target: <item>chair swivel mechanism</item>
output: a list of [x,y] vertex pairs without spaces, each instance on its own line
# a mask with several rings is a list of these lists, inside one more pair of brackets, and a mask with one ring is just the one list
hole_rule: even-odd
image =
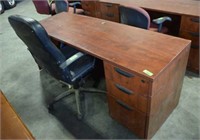
[[77,7],[82,5],[81,4],[80,2],[70,2],[69,4],[68,0],[55,0],[56,12],[57,13],[65,12],[69,12],[79,14],[83,14],[84,11],[81,9]]
[[139,7],[133,7],[135,6],[129,7],[125,6],[121,6],[119,7],[120,15],[120,19],[121,23],[132,26],[137,27],[154,31],[162,32],[163,33],[167,33],[167,31],[168,31],[166,27],[163,27],[163,23],[166,21],[171,21],[173,20],[169,17],[165,16],[166,17],[162,17],[155,19],[154,18],[152,24],[150,18],[150,17],[148,13],[143,9]]
[[48,0],[32,0],[33,3],[36,9],[37,13],[42,14],[50,15],[54,15],[55,13],[55,3],[53,1],[50,3],[49,4]]
[[81,110],[79,94],[81,92],[95,92],[104,93],[106,92],[95,89],[86,89],[82,88],[83,83],[86,78],[92,71],[95,65],[95,58],[91,56],[81,52],[68,46],[64,46],[67,48],[63,52],[56,47],[52,42],[49,37],[47,33],[40,23],[33,19],[26,17],[18,15],[13,15],[8,18],[9,22],[17,35],[27,46],[35,61],[41,68],[49,73],[53,77],[65,84],[70,88],[65,92],[58,95],[49,105],[50,112],[53,108],[53,105],[57,102],[61,100],[72,93],[75,93],[75,97],[76,101],[78,118],[81,119],[83,115]]

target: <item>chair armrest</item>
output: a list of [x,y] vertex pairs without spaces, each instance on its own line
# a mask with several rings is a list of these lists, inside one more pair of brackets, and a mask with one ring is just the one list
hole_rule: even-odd
[[169,17],[162,17],[154,19],[153,18],[153,23],[157,24],[158,26],[158,32],[161,32],[162,26],[165,21],[171,21],[173,20]]
[[49,0],[49,4],[51,8],[52,6],[52,4],[56,2],[53,0]]
[[173,20],[169,17],[165,16],[166,17],[162,17],[154,19],[153,18],[153,22],[156,24],[161,24],[165,22],[166,21],[171,21]]
[[160,32],[162,28],[162,24],[166,21],[172,21],[172,19],[170,17],[166,16],[165,17],[161,17],[156,19],[153,19],[153,23],[157,24],[159,27],[158,28],[158,32]]
[[79,2],[71,2],[73,3],[69,3],[69,6],[74,8],[74,13],[76,13],[76,11],[77,5],[81,5],[81,3]]
[[49,0],[50,12],[51,15],[53,15],[53,10],[52,12],[53,8],[53,4],[55,4],[55,1],[53,0]]
[[61,63],[59,67],[62,69],[64,69],[74,62],[81,58],[81,57],[85,55],[84,53],[79,52],[75,54],[69,58],[64,62],[62,64]]

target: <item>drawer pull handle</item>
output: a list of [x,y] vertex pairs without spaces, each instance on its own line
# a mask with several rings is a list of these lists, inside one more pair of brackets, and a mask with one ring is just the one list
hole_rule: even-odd
[[108,3],[106,4],[105,5],[105,6],[110,8],[110,7],[114,6],[112,4]]
[[134,77],[134,75],[126,72],[118,68],[115,68],[115,71],[124,76],[129,78]]
[[121,91],[129,95],[133,94],[133,92],[131,90],[127,89],[122,86],[118,84],[115,84],[116,87]]
[[192,45],[191,48],[196,49],[200,48],[199,47],[198,45]]
[[132,108],[121,101],[120,100],[116,100],[117,103],[124,108],[130,111],[134,110]]
[[191,21],[194,22],[200,23],[200,19],[198,18],[190,18]]
[[106,16],[112,18],[110,17],[114,17],[114,14],[108,14],[110,13],[106,14]]
[[191,36],[195,37],[199,37],[199,33],[197,32],[188,32]]

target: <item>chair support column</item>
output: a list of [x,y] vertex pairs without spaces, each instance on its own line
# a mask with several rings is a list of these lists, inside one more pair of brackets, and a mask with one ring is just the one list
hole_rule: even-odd
[[75,94],[76,104],[77,107],[78,119],[82,119],[83,116],[81,112],[80,99],[79,90],[75,90]]

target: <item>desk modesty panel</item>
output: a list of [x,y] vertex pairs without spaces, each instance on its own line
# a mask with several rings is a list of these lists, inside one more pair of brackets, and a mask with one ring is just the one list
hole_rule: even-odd
[[158,33],[138,28],[131,27],[117,23],[95,18],[67,13],[61,13],[43,20],[40,22],[46,30],[49,36],[56,40],[61,41],[95,57],[101,59],[104,64],[105,76],[106,80],[109,111],[112,118],[131,130],[135,134],[141,138],[151,138],[156,132],[177,105],[179,100],[181,90],[190,48],[191,41]]

